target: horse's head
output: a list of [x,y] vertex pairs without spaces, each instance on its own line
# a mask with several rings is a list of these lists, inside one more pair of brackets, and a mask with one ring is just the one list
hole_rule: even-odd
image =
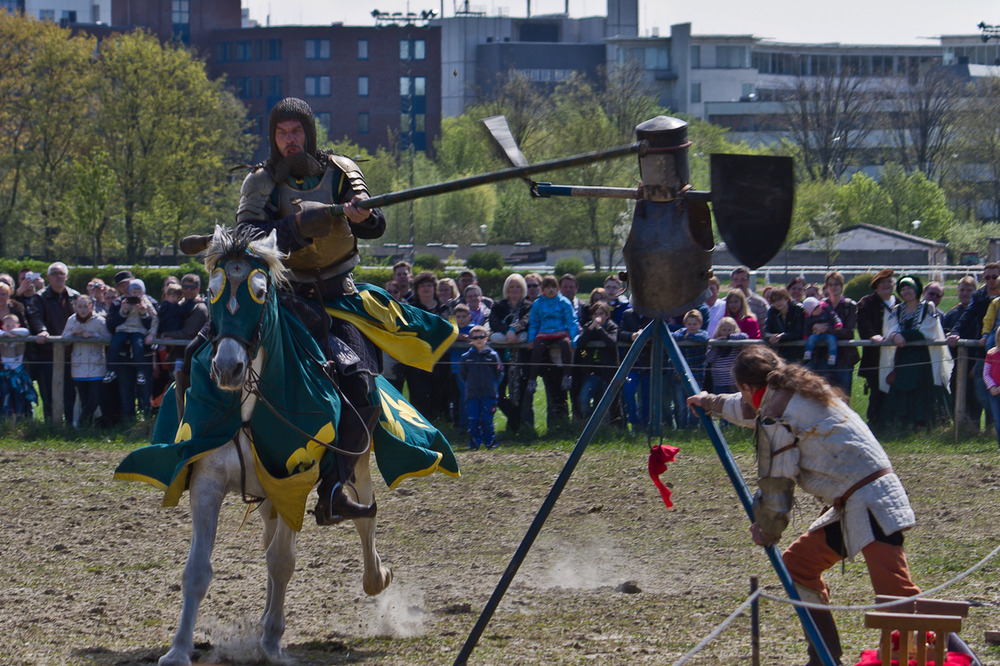
[[259,350],[266,322],[275,320],[277,310],[275,285],[285,282],[285,271],[281,263],[282,255],[277,249],[275,232],[263,238],[257,230],[244,227],[233,231],[217,226],[206,255],[205,266],[209,274],[208,292],[211,316],[215,330],[211,368],[211,377],[222,390],[241,391],[247,379],[249,367]]

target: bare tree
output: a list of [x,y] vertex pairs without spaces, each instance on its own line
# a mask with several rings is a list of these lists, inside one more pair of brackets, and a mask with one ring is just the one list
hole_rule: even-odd
[[929,179],[939,179],[946,168],[947,158],[953,153],[952,146],[956,130],[956,112],[962,96],[964,85],[958,78],[954,68],[933,66],[915,76],[902,78],[888,102],[893,141],[898,161],[907,173],[920,169]]
[[799,76],[785,94],[785,108],[788,136],[798,148],[805,175],[812,180],[839,178],[847,167],[851,154],[862,145],[872,130],[876,114],[875,101],[867,88],[865,79],[852,74],[846,67],[838,70],[831,68],[817,75]]

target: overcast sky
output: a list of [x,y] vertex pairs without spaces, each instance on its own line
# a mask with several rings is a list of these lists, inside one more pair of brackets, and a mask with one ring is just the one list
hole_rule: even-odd
[[[934,0],[838,0],[818,2],[806,0],[766,0],[760,3],[741,0],[640,0],[640,34],[647,36],[654,27],[665,37],[671,24],[691,22],[693,34],[750,34],[785,42],[837,42],[855,44],[928,44],[927,39],[944,34],[978,34],[977,23],[1000,24],[1000,4],[993,0],[959,0],[953,3]],[[452,17],[456,8],[465,7],[463,0],[242,0],[253,18],[266,26],[270,14],[270,25],[343,23],[347,25],[374,25],[373,8],[385,12],[415,12],[430,10]],[[469,0],[470,9],[494,14],[501,12],[511,16],[526,16],[529,0]],[[569,0],[569,10],[572,17],[605,15],[607,0]],[[563,12],[567,0],[530,0],[532,15]]]

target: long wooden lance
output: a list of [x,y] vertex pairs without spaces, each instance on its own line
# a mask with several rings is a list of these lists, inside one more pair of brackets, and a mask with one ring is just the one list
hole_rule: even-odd
[[[424,186],[374,196],[358,202],[357,208],[370,209],[417,199],[439,194],[448,193],[505,180],[524,177],[538,173],[614,159],[632,154],[644,155],[649,148],[648,141],[642,140],[632,144],[555,159],[530,165],[524,165]],[[206,249],[212,238],[210,234],[187,236],[181,240],[180,249],[184,254],[194,255]],[[330,207],[332,212],[337,215],[343,215],[343,204],[335,204]],[[629,192],[636,193],[635,188]]]
[[[357,208],[369,209],[403,202],[439,194],[448,193],[482,185],[517,178],[522,178],[533,174],[608,160],[633,154],[644,155],[649,147],[648,142],[644,140],[632,144],[560,158],[534,164],[519,166],[453,180],[375,196],[358,202]],[[336,214],[341,214],[344,206],[336,203],[330,209]]]

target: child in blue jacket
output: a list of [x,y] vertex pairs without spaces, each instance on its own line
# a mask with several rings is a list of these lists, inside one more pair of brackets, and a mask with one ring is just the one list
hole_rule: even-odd
[[460,375],[465,384],[466,411],[470,436],[469,450],[478,450],[482,444],[488,449],[496,448],[498,444],[495,434],[493,421],[497,406],[498,388],[503,378],[503,367],[499,354],[487,346],[487,331],[484,326],[476,325],[471,330],[468,337],[473,347],[462,355],[460,365]]

